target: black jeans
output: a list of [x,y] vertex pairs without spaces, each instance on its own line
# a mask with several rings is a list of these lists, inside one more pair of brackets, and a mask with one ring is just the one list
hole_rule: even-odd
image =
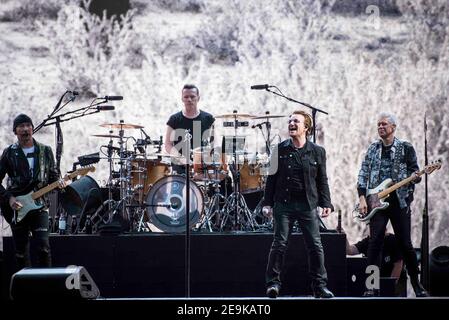
[[29,250],[29,234],[31,233],[36,242],[37,264],[38,267],[51,267],[51,256],[49,240],[48,212],[43,210],[41,211],[30,211],[25,218],[19,223],[11,226],[15,247],[15,254],[17,266],[20,269],[31,266],[31,262]]
[[324,264],[324,254],[319,231],[319,221],[316,210],[304,210],[304,204],[299,202],[293,203],[283,204],[279,202],[275,202],[273,210],[274,222],[274,239],[270,250],[266,272],[266,285],[269,286],[274,284],[281,285],[281,273],[284,262],[284,257],[292,231],[293,224],[297,220],[301,228],[303,235],[308,257],[309,270],[309,274],[312,280],[312,289],[326,286],[327,282],[327,275]]
[[409,276],[413,279],[417,279],[419,271],[417,258],[413,246],[411,239],[411,212],[409,207],[400,209],[398,198],[394,192],[388,199],[389,207],[376,213],[370,220],[370,237],[367,254],[368,256],[368,265],[376,265],[380,267],[381,263],[381,253],[384,239],[385,231],[388,221],[391,220],[391,224],[393,228],[398,246],[403,256]]

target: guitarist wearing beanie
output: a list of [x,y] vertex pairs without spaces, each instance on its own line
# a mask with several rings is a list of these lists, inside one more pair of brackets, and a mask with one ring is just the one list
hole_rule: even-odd
[[31,266],[29,250],[29,237],[30,231],[36,242],[37,258],[39,267],[51,267],[51,257],[49,241],[49,224],[47,202],[42,198],[35,200],[41,209],[31,211],[19,221],[17,213],[25,205],[17,197],[29,193],[45,186],[50,183],[58,181],[58,187],[62,188],[66,186],[64,180],[59,180],[59,175],[56,167],[53,153],[50,147],[42,144],[33,139],[33,132],[34,126],[30,117],[24,114],[20,114],[13,121],[13,131],[18,140],[4,150],[0,160],[0,182],[7,176],[7,189],[0,183],[0,201],[2,212],[6,220],[11,226],[15,247],[15,256],[18,269]]

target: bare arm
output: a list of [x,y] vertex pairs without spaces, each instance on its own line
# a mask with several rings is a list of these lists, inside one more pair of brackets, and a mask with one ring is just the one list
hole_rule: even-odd
[[173,145],[172,136],[174,132],[174,129],[167,125],[166,129],[165,140],[165,151],[169,154],[170,154],[172,149],[173,149]]

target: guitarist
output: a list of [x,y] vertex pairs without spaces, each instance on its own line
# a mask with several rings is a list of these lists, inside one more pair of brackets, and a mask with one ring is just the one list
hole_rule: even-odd
[[[395,183],[407,178],[419,170],[416,153],[412,145],[395,137],[397,124],[395,115],[383,113],[378,116],[377,128],[380,139],[370,145],[361,166],[358,178],[359,210],[362,215],[366,215],[368,211],[366,196],[367,190],[375,188],[386,179],[391,178]],[[385,228],[390,219],[400,249],[404,259],[416,297],[424,297],[429,295],[418,280],[418,263],[411,239],[411,216],[410,205],[413,200],[414,184],[412,183],[404,186],[391,193],[386,200],[389,204],[388,208],[379,211],[372,217],[369,224],[371,237],[368,246],[368,264],[380,266],[381,250],[383,245]],[[364,296],[372,296],[376,294],[373,290],[367,290]],[[418,183],[421,179],[417,177],[413,182]]]
[[[0,182],[4,179],[5,175],[8,175],[7,188],[0,184],[0,201],[2,212],[6,220],[11,226],[15,247],[15,256],[18,269],[31,266],[29,251],[29,233],[31,232],[37,243],[38,267],[51,267],[51,257],[49,241],[49,223],[47,208],[31,212],[20,222],[16,223],[14,211],[19,209],[23,206],[15,197],[43,187],[50,183],[58,181],[59,175],[56,168],[53,152],[50,147],[39,143],[33,139],[33,124],[31,118],[24,114],[20,114],[13,120],[13,131],[17,137],[17,142],[11,145],[4,150],[0,160]],[[59,188],[66,187],[63,179],[59,181]]]

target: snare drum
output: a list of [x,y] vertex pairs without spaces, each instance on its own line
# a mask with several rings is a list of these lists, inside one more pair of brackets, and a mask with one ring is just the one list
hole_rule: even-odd
[[136,195],[138,203],[142,203],[144,197],[149,191],[155,182],[166,176],[170,174],[170,168],[168,164],[163,162],[158,159],[138,159],[132,161],[131,178],[131,185],[133,190],[135,190]]
[[[184,232],[186,227],[186,178],[178,175],[172,175],[163,178],[157,181],[150,190],[146,198],[145,204],[148,206],[146,211],[150,222],[158,229],[165,232]],[[202,191],[194,181],[190,181],[190,217],[189,226],[192,227],[199,222],[204,210],[204,197]]]
[[217,180],[221,181],[227,177],[228,167],[225,161],[225,154],[220,152],[221,148],[202,147],[197,149],[193,150],[193,180],[200,181],[204,181]]

